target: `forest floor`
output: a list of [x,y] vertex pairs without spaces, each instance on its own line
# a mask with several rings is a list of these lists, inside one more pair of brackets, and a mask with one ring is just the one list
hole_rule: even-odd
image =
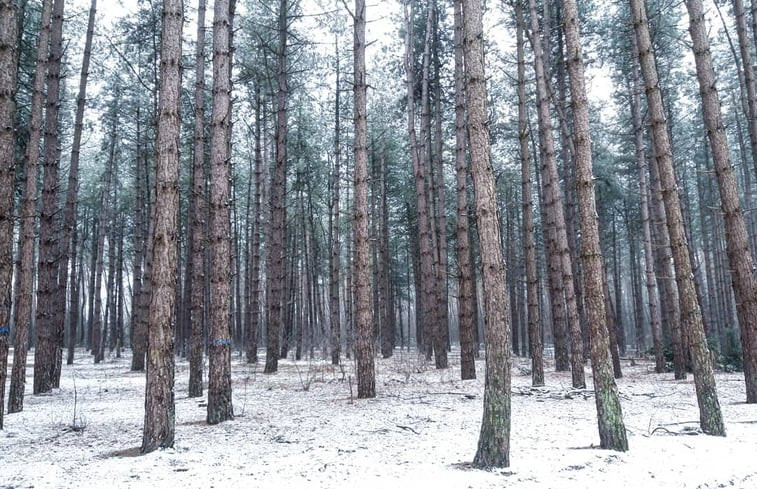
[[[187,397],[188,363],[180,359],[176,373],[176,447],[139,456],[144,412],[144,374],[130,372],[128,352],[122,359],[107,355],[104,363],[94,365],[90,356],[79,351],[74,366],[64,366],[60,388],[47,395],[27,395],[23,413],[5,416],[5,430],[0,433],[0,488],[169,487],[196,488],[373,488],[597,488],[757,488],[757,407],[746,404],[743,374],[717,373],[717,384],[728,433],[725,438],[702,435],[698,430],[698,410],[692,380],[674,381],[671,374],[654,375],[651,363],[623,361],[624,377],[618,381],[630,448],[625,454],[598,449],[595,404],[591,390],[573,391],[569,373],[556,373],[548,368],[545,388],[531,389],[526,359],[514,359],[512,415],[511,468],[490,471],[474,470],[469,464],[475,454],[482,410],[483,360],[477,363],[479,380],[460,382],[459,357],[452,355],[450,370],[437,371],[414,353],[396,351],[392,359],[377,361],[377,399],[355,400],[354,362],[347,360],[342,370],[320,361],[281,361],[277,375],[262,375],[262,365],[247,365],[242,357],[233,356],[233,388],[235,420],[214,426],[206,425],[206,399]],[[27,389],[31,388],[32,368],[29,364]]]

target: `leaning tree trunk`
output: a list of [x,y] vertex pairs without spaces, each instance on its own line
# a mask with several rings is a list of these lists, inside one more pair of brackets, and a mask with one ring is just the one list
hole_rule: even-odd
[[189,397],[199,397],[203,395],[203,365],[204,335],[203,328],[205,272],[204,268],[205,236],[205,190],[206,180],[204,168],[205,158],[205,26],[206,0],[199,0],[197,10],[197,41],[195,47],[195,89],[194,136],[192,178],[192,189],[190,195],[190,237],[189,237],[191,268],[192,275],[188,282],[190,290],[184,293],[190,295],[190,322],[189,381],[188,385]]
[[530,137],[527,110],[525,70],[524,25],[523,4],[518,0],[514,4],[516,19],[516,32],[518,71],[518,108],[519,120],[518,129],[520,149],[522,184],[523,216],[523,244],[525,255],[525,259],[527,290],[528,326],[529,347],[532,364],[532,386],[544,386],[543,355],[540,324],[538,279],[535,238],[529,144]]
[[465,72],[466,80],[466,96],[471,159],[471,172],[474,184],[476,209],[483,275],[486,336],[486,366],[483,416],[477,451],[473,464],[483,468],[509,466],[511,395],[511,383],[509,341],[509,309],[506,285],[505,265],[502,254],[493,170],[489,158],[490,145],[487,124],[486,93],[484,65],[483,28],[481,0],[463,0]]
[[64,207],[62,240],[60,252],[59,277],[59,284],[56,300],[58,315],[67,319],[69,326],[69,338],[76,335],[75,324],[71,319],[75,314],[72,309],[81,307],[77,301],[72,300],[67,304],[67,290],[73,290],[73,281],[76,277],[71,277],[69,271],[69,263],[71,270],[75,270],[75,256],[77,251],[73,243],[73,236],[75,232],[79,183],[78,179],[81,141],[83,130],[83,119],[86,101],[86,93],[96,13],[97,0],[91,0],[79,84],[79,89],[76,101],[76,111],[74,127],[73,141],[69,166],[68,185]]
[[475,339],[476,324],[474,311],[475,307],[473,273],[470,248],[467,191],[468,164],[466,157],[465,96],[465,77],[464,70],[462,2],[457,0],[454,4],[455,80],[455,124],[456,144],[455,148],[456,162],[457,229],[458,306],[458,324],[460,333],[461,361],[461,380],[476,379],[475,365],[476,344]]
[[639,191],[641,199],[640,208],[643,237],[644,264],[649,311],[655,358],[655,373],[663,373],[665,369],[665,363],[661,327],[661,319],[657,287],[654,269],[654,260],[650,219],[650,207],[646,163],[647,159],[644,146],[644,132],[641,108],[641,94],[640,75],[638,61],[638,50],[636,37],[632,36],[634,62],[632,72],[632,101],[631,106],[633,119],[636,160],[639,173]]
[[[678,287],[681,315],[681,325],[683,331],[689,339],[689,345],[694,366],[694,377],[700,413],[700,425],[706,434],[725,436],[725,430],[703,326],[701,309],[697,300],[691,265],[689,248],[685,233],[672,156],[667,122],[665,116],[654,54],[652,49],[644,0],[630,0],[631,10],[638,47],[640,64],[645,83],[652,135],[665,208]],[[696,20],[702,22],[701,15]]]
[[11,305],[12,301],[11,297],[13,264],[13,202],[15,171],[15,151],[16,141],[15,126],[16,112],[15,95],[17,87],[17,8],[15,0],[1,0],[0,5],[0,67],[0,430],[3,430],[4,408],[4,400],[7,370],[7,362],[9,347],[8,342]]
[[23,402],[26,380],[26,371],[28,340],[31,327],[33,307],[34,257],[35,231],[38,184],[38,167],[40,152],[41,125],[43,113],[44,85],[47,68],[52,0],[43,2],[35,73],[29,123],[29,137],[26,148],[25,161],[25,185],[20,211],[19,245],[15,292],[14,355],[8,403],[8,414],[23,411]]
[[586,98],[584,67],[582,57],[577,6],[575,0],[562,0],[563,16],[570,90],[572,103],[575,149],[574,161],[576,186],[581,233],[581,250],[583,269],[583,288],[590,333],[591,355],[600,442],[602,448],[623,451],[629,449],[617,389],[612,373],[608,356],[608,332],[605,323],[602,276],[602,261],[593,176],[588,106]]
[[177,250],[179,197],[178,187],[179,171],[180,99],[181,78],[180,71],[182,29],[184,18],[182,0],[163,0],[163,14],[158,119],[156,151],[156,188],[153,220],[151,289],[148,322],[147,374],[145,404],[145,417],[141,452],[145,453],[173,446],[175,429],[174,374],[174,328],[178,262]]
[[[551,310],[551,315],[555,353],[555,366],[558,371],[568,370],[569,366],[569,358],[567,348],[567,338],[564,282],[562,276],[562,262],[559,249],[560,229],[565,233],[565,222],[556,163],[552,122],[549,108],[550,100],[545,70],[543,49],[540,40],[538,18],[535,0],[529,0],[531,18],[531,30],[533,38],[534,66],[537,84],[537,108],[541,157],[542,197],[547,260]],[[582,367],[576,373],[584,371]]]
[[288,0],[280,0],[278,26],[279,34],[278,54],[278,70],[277,79],[278,83],[275,138],[276,142],[276,160],[270,193],[271,222],[270,238],[267,251],[267,270],[269,274],[269,284],[267,326],[267,345],[265,373],[275,373],[278,369],[279,347],[279,338],[284,315],[282,305],[285,289],[286,213],[286,175],[287,153],[287,103],[288,99],[287,58]]
[[60,98],[61,63],[63,52],[62,30],[64,7],[64,0],[54,0],[52,14],[47,81],[47,94],[44,135],[44,171],[42,195],[42,207],[40,217],[36,327],[37,337],[35,352],[34,379],[34,394],[50,392],[56,385],[56,367],[61,348],[60,333],[62,333],[63,321],[55,316],[53,300],[57,285],[57,232],[56,228],[58,176],[60,153],[58,126]]
[[748,128],[752,161],[756,174],[757,172],[757,88],[755,85],[755,75],[747,31],[747,25],[744,4],[743,0],[732,0],[733,10],[736,21],[736,27],[743,74],[743,79],[747,97],[746,103]]
[[[703,9],[702,0],[686,0],[690,21],[690,30],[702,102],[704,119],[711,148],[723,213],[728,261],[740,328],[747,399],[747,403],[757,403],[757,280],[755,280],[752,256],[749,246],[749,239],[740,200],[738,186],[731,164],[725,126],[722,120],[719,95],[717,91]],[[750,95],[750,108],[757,106],[754,102],[754,76],[745,80],[753,86]],[[750,109],[750,133],[755,123]],[[705,343],[703,354],[709,354]],[[692,356],[700,354],[692,348]],[[743,4],[740,20],[743,24]],[[693,358],[696,367],[699,359]],[[757,134],[753,143],[757,143]]]
[[210,229],[209,242],[211,257],[210,281],[211,287],[209,346],[209,373],[207,419],[208,424],[216,424],[233,418],[231,379],[231,336],[230,328],[232,320],[231,297],[231,257],[230,200],[232,107],[231,98],[232,31],[234,10],[234,0],[214,0],[213,38],[213,103],[211,121],[211,152]]
[[354,118],[355,135],[354,140],[354,247],[355,259],[354,268],[355,334],[355,354],[357,361],[358,398],[371,398],[376,396],[375,384],[374,349],[372,333],[370,298],[371,293],[369,260],[370,250],[368,226],[368,197],[367,110],[366,95],[367,89],[365,67],[365,54],[366,6],[364,0],[355,0],[354,21]]

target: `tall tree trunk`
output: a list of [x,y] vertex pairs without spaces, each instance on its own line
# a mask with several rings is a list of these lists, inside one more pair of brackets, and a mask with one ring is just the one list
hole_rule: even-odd
[[415,91],[413,50],[411,30],[412,6],[411,2],[409,14],[405,6],[405,23],[406,27],[405,44],[405,68],[408,99],[408,121],[409,141],[413,167],[417,203],[416,208],[418,223],[418,237],[420,273],[418,282],[421,286],[420,303],[417,317],[416,328],[424,344],[418,344],[419,348],[424,347],[428,359],[428,346],[434,335],[435,322],[434,317],[436,312],[434,308],[436,298],[433,262],[434,256],[431,241],[432,230],[428,213],[429,208],[426,190],[426,169],[421,157],[416,135],[415,122],[415,105],[414,95]]
[[132,339],[131,343],[132,353],[131,371],[144,371],[147,342],[146,317],[147,311],[145,296],[149,287],[149,243],[150,239],[149,224],[150,217],[145,211],[145,196],[149,195],[146,191],[146,183],[144,167],[144,156],[142,150],[141,112],[138,106],[136,113],[136,148],[135,187],[135,216],[133,245],[135,252],[133,268],[133,284],[131,330]]
[[[92,332],[92,352],[94,356],[94,363],[99,363],[103,360],[102,349],[104,345],[104,336],[102,306],[102,296],[101,289],[104,264],[105,244],[107,232],[111,226],[110,199],[112,191],[112,185],[116,155],[116,148],[118,136],[118,121],[119,105],[117,100],[115,104],[111,109],[110,114],[112,124],[109,145],[109,152],[105,172],[102,179],[102,183],[99,206],[99,223],[97,241],[97,249],[94,273],[94,306]],[[109,239],[108,246],[109,255],[113,254],[113,242]],[[105,293],[109,295],[109,289],[106,289]]]
[[437,252],[437,287],[439,343],[440,351],[436,358],[436,364],[438,368],[448,368],[447,350],[449,346],[449,307],[448,266],[446,204],[446,198],[444,174],[442,110],[441,106],[442,98],[441,64],[439,52],[442,48],[440,44],[438,1],[434,0],[432,5],[434,13],[432,48],[432,59],[434,67],[433,89],[434,97],[434,130],[433,173],[436,203],[435,213]]
[[[572,266],[568,244],[563,205],[563,199],[556,162],[553,131],[549,107],[549,92],[544,66],[543,50],[539,40],[539,26],[535,0],[529,0],[534,54],[534,65],[537,82],[539,133],[541,152],[541,167],[543,196],[546,220],[545,229],[549,267],[549,280],[551,292],[552,318],[554,335],[556,368],[561,371],[568,368],[566,319],[572,333],[571,358],[572,383],[575,388],[585,388],[585,376],[583,368],[583,348],[575,293],[573,283]],[[566,318],[566,306],[568,314]]]
[[67,365],[72,365],[74,361],[74,357],[77,340],[77,330],[80,320],[83,304],[80,298],[80,286],[83,267],[83,246],[79,246],[79,234],[78,227],[75,223],[72,230],[70,242],[70,246],[71,260],[70,264],[72,274],[70,282],[70,294],[67,318],[70,328],[67,349]]
[[644,143],[644,131],[642,113],[642,89],[640,81],[638,58],[638,49],[636,37],[632,35],[633,53],[634,59],[632,71],[632,90],[631,107],[633,120],[635,153],[639,177],[639,191],[641,199],[640,208],[643,238],[644,265],[650,322],[653,339],[656,373],[663,373],[665,369],[665,363],[662,338],[660,309],[654,267],[654,259],[651,234],[649,194]]
[[657,243],[656,250],[656,258],[657,280],[661,290],[661,304],[663,332],[667,331],[670,337],[673,352],[674,376],[675,380],[681,380],[686,378],[685,348],[682,339],[680,303],[677,284],[675,280],[675,270],[665,208],[657,161],[654,155],[656,151],[652,148],[653,155],[649,162],[650,185],[652,196],[651,205]]
[[122,212],[119,220],[118,237],[118,251],[116,269],[116,296],[115,300],[116,310],[115,314],[116,350],[116,358],[121,358],[121,352],[124,342],[124,324],[123,320],[124,308],[124,283],[123,279],[124,269],[124,231],[125,218]]
[[650,122],[665,207],[678,288],[681,312],[681,324],[683,330],[689,338],[689,344],[694,362],[694,371],[695,383],[700,412],[700,422],[703,432],[714,435],[726,435],[718,399],[712,367],[707,349],[700,306],[697,301],[687,239],[684,231],[682,211],[677,189],[667,123],[664,112],[656,67],[649,34],[644,0],[630,0],[633,22],[638,45],[640,63],[645,83]]
[[251,282],[250,327],[247,358],[247,362],[258,363],[258,340],[261,322],[260,285],[260,259],[261,231],[262,221],[261,216],[262,210],[261,201],[263,181],[262,169],[263,163],[261,151],[262,134],[261,113],[263,109],[259,85],[257,83],[255,93],[255,155],[254,168],[255,184],[253,208],[253,225],[251,271],[248,278]]
[[[381,316],[381,352],[384,359],[392,356],[395,344],[395,328],[393,304],[391,293],[391,260],[389,252],[389,220],[386,155],[383,147],[379,159],[380,164],[378,181],[379,191],[379,237],[378,241],[380,265],[379,276],[379,284],[381,300],[379,309]],[[446,282],[446,271],[445,273],[445,284]],[[446,346],[446,337],[444,342]]]
[[232,108],[231,95],[232,47],[231,41],[235,0],[214,0],[213,38],[213,102],[211,120],[211,130],[210,221],[209,243],[211,256],[211,287],[209,349],[209,373],[207,419],[208,424],[216,424],[233,418],[231,379],[231,329],[232,320],[231,297],[231,274],[232,260],[230,218],[230,200]]
[[286,186],[287,140],[288,125],[287,121],[288,81],[287,66],[288,0],[280,0],[278,16],[278,70],[277,74],[278,88],[276,99],[276,127],[275,131],[276,147],[276,163],[270,191],[271,229],[267,253],[267,269],[269,277],[267,336],[267,348],[265,373],[275,373],[278,369],[279,343],[283,314],[282,303],[284,299],[285,279],[286,228]]
[[9,326],[12,300],[11,296],[13,267],[13,200],[15,173],[15,153],[16,139],[15,128],[16,110],[15,97],[17,86],[17,59],[19,47],[17,43],[17,6],[15,0],[1,0],[0,5],[0,46],[4,47],[0,51],[0,430],[3,430],[4,408],[4,400],[7,370]]
[[523,227],[523,244],[525,259],[528,311],[528,329],[529,347],[532,365],[532,386],[544,386],[543,355],[539,310],[538,281],[536,257],[535,230],[533,213],[532,187],[530,166],[529,133],[528,116],[526,106],[525,54],[524,37],[525,24],[523,12],[523,3],[519,0],[515,0],[514,5],[516,20],[516,32],[518,71],[518,129],[520,148],[522,187]]
[[625,320],[623,309],[623,302],[622,283],[620,270],[621,264],[621,253],[618,242],[617,221],[617,217],[614,209],[611,214],[612,224],[612,245],[613,267],[612,271],[613,275],[613,289],[615,300],[614,314],[616,331],[618,342],[619,355],[626,355],[626,343]]
[[456,251],[458,274],[458,323],[460,335],[461,357],[461,380],[476,379],[475,364],[476,345],[475,340],[476,325],[475,318],[475,292],[470,247],[467,190],[468,163],[466,157],[465,80],[464,70],[462,1],[454,1],[455,80],[455,124],[456,144],[455,148],[456,170],[457,222],[457,247]]
[[180,94],[181,81],[180,68],[183,16],[183,2],[179,0],[163,0],[160,75],[156,166],[155,201],[152,230],[152,271],[147,331],[148,336],[145,417],[141,452],[147,453],[159,448],[172,447],[174,443],[175,423],[174,381],[174,337],[173,326],[175,318],[176,280],[178,265],[177,247],[179,198],[178,186],[179,174]]
[[91,0],[79,84],[79,89],[76,101],[76,111],[74,127],[73,141],[69,166],[68,185],[66,195],[63,219],[63,233],[60,253],[59,274],[59,286],[56,299],[58,306],[59,317],[65,317],[69,325],[74,325],[74,331],[69,333],[69,338],[75,335],[75,324],[71,320],[73,313],[72,309],[80,307],[77,301],[66,302],[67,290],[73,290],[73,281],[70,276],[69,267],[75,272],[75,258],[77,251],[72,237],[75,232],[79,184],[78,179],[81,141],[83,130],[83,119],[86,102],[86,94],[97,4],[97,0]]
[[205,40],[206,30],[205,26],[206,8],[206,0],[198,0],[197,13],[197,41],[195,47],[195,90],[194,97],[195,105],[194,118],[192,184],[189,215],[191,223],[188,244],[190,248],[191,276],[188,281],[189,289],[184,292],[190,295],[190,326],[189,381],[188,388],[190,397],[199,397],[203,395],[203,352],[204,348],[203,333],[204,294],[204,252],[206,243],[204,230],[205,226],[204,218],[206,213],[205,198],[206,177],[204,168],[205,158]]
[[568,70],[573,118],[575,152],[574,163],[581,236],[581,253],[583,268],[583,286],[587,317],[590,331],[591,355],[600,442],[602,448],[626,452],[628,445],[616,384],[612,375],[608,355],[608,333],[605,323],[602,280],[602,261],[592,168],[592,160],[588,106],[587,102],[577,6],[575,0],[562,0],[563,16]]
[[375,382],[374,351],[372,335],[372,323],[370,303],[370,265],[369,260],[370,248],[368,232],[368,168],[367,139],[367,88],[365,66],[365,54],[366,6],[364,0],[355,0],[354,17],[354,126],[355,130],[354,145],[354,237],[355,268],[354,277],[355,319],[355,352],[357,363],[358,398],[371,398],[376,396]]
[[507,295],[505,265],[500,246],[501,242],[493,171],[489,158],[490,145],[487,124],[486,93],[484,63],[482,8],[480,0],[463,0],[465,72],[466,78],[466,96],[471,159],[471,172],[474,183],[476,210],[483,276],[486,335],[486,366],[483,416],[474,465],[484,468],[509,466],[511,394],[511,383],[509,341],[509,308]]
[[[741,207],[737,181],[732,169],[727,138],[720,109],[720,99],[717,91],[703,9],[702,0],[686,0],[690,21],[690,30],[703,108],[704,120],[712,152],[723,213],[728,260],[741,334],[747,397],[747,403],[757,403],[757,282],[754,275],[752,255],[749,246],[748,235]],[[747,79],[750,109],[750,129],[757,123],[754,119],[757,115],[757,102],[754,96],[754,73]],[[710,361],[705,339],[702,352],[692,347],[692,357],[696,369],[699,362]],[[757,144],[757,127],[755,127],[753,144]],[[749,51],[744,40],[742,54]],[[695,358],[700,354],[707,355],[706,359]],[[743,6],[739,23],[743,24]],[[741,2],[735,0],[735,6]]]
[[340,86],[340,61],[338,35],[335,35],[336,63],[335,103],[334,148],[334,164],[330,180],[329,239],[329,297],[331,362],[335,366],[340,363],[341,343],[340,335],[341,331],[339,304],[340,254],[340,175],[341,153],[341,126],[340,101],[341,97]]
[[26,372],[27,352],[32,321],[34,285],[34,246],[35,242],[40,145],[46,72],[48,60],[52,6],[52,0],[46,0],[42,5],[39,39],[37,49],[37,57],[29,121],[29,139],[26,144],[25,165],[25,187],[20,209],[20,220],[18,262],[16,275],[15,306],[14,356],[8,402],[8,413],[22,412],[26,380]]
[[[743,0],[732,0],[733,11],[736,21],[736,27],[743,74],[743,79],[747,97],[746,104],[746,113],[748,124],[749,135],[752,161],[756,174],[757,172],[757,87],[755,87],[755,75],[747,31],[747,25],[744,4]],[[757,390],[756,391],[755,398],[757,400]]]
[[57,286],[57,232],[56,228],[58,175],[60,160],[60,151],[58,127],[60,100],[61,63],[63,52],[62,29],[63,25],[64,0],[54,0],[53,4],[47,79],[47,97],[45,114],[42,207],[40,216],[37,303],[37,309],[35,326],[37,335],[35,351],[34,394],[49,392],[57,383],[55,368],[61,351],[61,334],[63,330],[63,319],[56,317],[53,303]]

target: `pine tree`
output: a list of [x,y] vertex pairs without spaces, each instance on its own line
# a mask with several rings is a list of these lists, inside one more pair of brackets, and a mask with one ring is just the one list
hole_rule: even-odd
[[13,263],[13,197],[15,173],[15,156],[16,138],[15,129],[16,107],[15,98],[17,87],[18,25],[16,0],[1,0],[0,5],[0,430],[3,429],[4,411],[5,404],[4,400],[7,370],[9,326],[10,322]]
[[461,380],[473,379],[476,377],[475,358],[476,351],[475,336],[476,331],[474,287],[469,232],[467,189],[468,165],[466,156],[465,83],[463,43],[463,21],[462,2],[456,1],[454,5],[455,80],[455,126],[456,144],[455,148],[457,213],[457,248],[456,252],[458,273],[458,321],[460,333],[461,355]]
[[354,149],[354,251],[355,255],[354,274],[355,320],[355,352],[357,363],[358,399],[371,398],[376,397],[373,334],[370,301],[370,270],[369,255],[370,249],[368,229],[368,164],[367,141],[367,88],[365,68],[365,54],[366,6],[364,0],[355,0],[355,7],[353,15],[354,27],[354,124],[355,128]]
[[158,121],[155,194],[155,204],[152,229],[152,279],[148,317],[147,380],[145,402],[145,418],[141,451],[145,453],[173,446],[175,429],[174,375],[174,325],[178,264],[177,247],[179,196],[178,188],[179,168],[180,96],[181,81],[180,70],[182,31],[184,16],[182,0],[163,0]]
[[638,45],[639,60],[645,84],[655,158],[653,164],[657,167],[663,197],[679,295],[682,331],[688,338],[694,364],[695,383],[700,412],[700,422],[703,432],[714,435],[724,435],[725,431],[713,374],[706,345],[700,305],[697,300],[692,271],[688,242],[684,229],[683,218],[674,169],[667,122],[663,106],[655,58],[650,38],[645,4],[644,0],[630,0],[632,18]]
[[[724,219],[727,253],[741,334],[745,378],[748,403],[757,403],[757,280],[754,275],[754,267],[745,220],[741,205],[738,185],[732,168],[725,126],[722,119],[719,94],[717,90],[702,2],[698,0],[686,0],[690,21],[690,32],[702,102],[704,120],[711,149]],[[695,368],[701,368],[700,361],[709,364],[709,352],[706,348],[706,339],[702,339],[705,351],[691,349]],[[753,76],[745,82],[754,86]],[[750,98],[755,98],[753,89]],[[750,106],[756,105],[752,99]],[[743,24],[743,5],[741,19]],[[701,354],[704,358],[697,358]]]
[[232,126],[231,95],[231,36],[233,24],[234,0],[214,0],[213,38],[213,103],[211,121],[212,134],[211,149],[210,232],[209,241],[211,256],[211,291],[209,345],[209,374],[207,420],[209,424],[216,424],[233,418],[231,383],[231,321],[232,317],[231,298],[231,266],[232,260],[230,218],[229,208],[231,197],[230,179],[231,169],[230,139]]
[[581,232],[581,253],[583,268],[583,287],[585,304],[590,331],[591,357],[600,441],[601,448],[623,451],[629,449],[617,389],[610,369],[608,354],[608,332],[605,323],[606,313],[604,305],[602,261],[592,169],[592,160],[588,106],[586,96],[584,68],[581,50],[578,10],[575,0],[562,0],[563,16],[572,111],[575,151],[574,155],[575,175]]
[[489,157],[490,146],[487,121],[482,9],[480,0],[463,0],[465,73],[466,81],[466,102],[470,143],[471,167],[475,194],[477,226],[480,245],[484,292],[484,318],[486,329],[486,365],[483,416],[477,451],[473,462],[475,466],[483,468],[509,466],[511,398],[511,380],[509,352],[509,308],[506,286],[505,265],[500,246],[501,241],[493,171]]

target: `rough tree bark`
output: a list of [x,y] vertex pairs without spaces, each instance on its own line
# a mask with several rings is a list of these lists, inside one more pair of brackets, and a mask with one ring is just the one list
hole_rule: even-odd
[[29,139],[26,146],[25,163],[25,184],[20,210],[19,249],[18,253],[15,291],[14,354],[8,402],[8,413],[22,412],[26,380],[26,369],[28,340],[32,320],[35,229],[37,207],[38,177],[42,115],[43,117],[44,87],[48,59],[52,5],[52,0],[43,2],[42,7],[36,65],[29,121]]
[[[757,403],[757,281],[754,275],[752,254],[749,247],[749,238],[741,205],[738,185],[732,168],[725,126],[722,120],[719,95],[716,87],[715,74],[711,57],[702,0],[686,0],[690,21],[689,31],[691,35],[705,123],[714,163],[724,220],[726,245],[732,285],[735,297],[742,344],[747,403]],[[755,124],[751,108],[757,109],[757,104],[754,99],[754,73],[745,83],[752,85],[749,91],[750,117],[750,137]],[[705,339],[703,353],[692,348],[692,357],[701,353],[707,355],[706,362],[710,361]],[[743,24],[743,4],[739,22]],[[696,369],[700,360],[693,358]],[[746,45],[741,52],[750,52]],[[757,143],[756,132],[752,144]]]
[[533,212],[533,206],[529,143],[530,137],[526,102],[525,56],[524,35],[525,25],[522,0],[514,0],[514,5],[516,20],[516,32],[518,71],[518,130],[520,146],[521,172],[522,178],[523,234],[527,288],[528,328],[529,347],[532,364],[532,386],[544,386],[543,353],[540,324],[538,278],[536,258],[535,231]]
[[632,36],[633,53],[634,59],[632,71],[632,101],[631,106],[634,129],[634,140],[636,159],[639,175],[640,208],[643,237],[644,265],[650,321],[650,325],[652,333],[655,358],[655,373],[663,373],[665,369],[661,324],[661,319],[657,287],[654,268],[654,258],[652,244],[652,236],[650,222],[650,212],[649,193],[646,164],[647,160],[644,144],[644,131],[641,107],[641,92],[640,76],[638,61],[638,49],[636,37]]
[[486,366],[483,416],[477,451],[473,462],[475,466],[483,468],[509,466],[511,395],[511,383],[509,343],[509,308],[506,286],[505,264],[500,246],[501,242],[493,170],[489,157],[490,144],[487,123],[486,94],[484,62],[482,7],[480,0],[463,0],[465,73],[466,79],[466,96],[471,159],[471,173],[473,177],[484,290],[484,317],[486,329]]
[[214,0],[213,38],[213,102],[211,120],[211,152],[209,245],[211,258],[210,279],[211,286],[209,347],[209,373],[207,417],[208,424],[216,424],[233,418],[231,379],[231,327],[232,319],[231,296],[231,271],[232,263],[230,211],[231,143],[232,117],[231,86],[232,45],[231,41],[235,0]]
[[575,0],[562,0],[566,51],[573,118],[575,152],[574,156],[575,176],[581,234],[581,255],[583,267],[583,291],[590,333],[591,355],[600,442],[602,448],[623,451],[628,450],[628,445],[617,388],[612,373],[608,356],[608,332],[605,323],[602,277],[602,261],[592,167],[592,160],[588,106],[587,102],[577,6]]
[[456,167],[457,230],[458,306],[458,319],[461,349],[461,380],[476,379],[475,362],[476,345],[475,340],[476,327],[474,309],[475,308],[473,274],[470,247],[467,190],[468,163],[466,157],[465,78],[464,67],[462,1],[454,1],[455,82],[455,124],[456,144],[455,149]]
[[61,352],[60,335],[63,330],[63,320],[55,316],[53,300],[57,286],[57,232],[56,228],[58,176],[60,158],[60,150],[58,128],[58,119],[60,104],[61,63],[63,52],[62,30],[63,24],[64,0],[54,0],[53,5],[50,38],[50,50],[48,63],[46,108],[45,112],[42,205],[40,216],[36,326],[37,334],[34,369],[34,394],[50,392],[56,385],[56,371],[57,360]]
[[664,111],[654,55],[651,44],[644,0],[630,0],[632,18],[639,51],[639,60],[645,84],[652,136],[670,237],[680,304],[682,330],[689,339],[689,345],[694,366],[694,377],[700,413],[700,425],[706,434],[725,436],[725,429],[719,403],[703,326],[701,309],[697,300],[691,265],[689,248],[685,233],[672,156],[667,122]]
[[376,396],[375,382],[374,351],[370,298],[370,265],[369,261],[370,249],[368,227],[368,165],[367,142],[367,117],[365,55],[366,6],[364,0],[355,0],[354,19],[354,40],[353,44],[354,62],[354,125],[355,129],[354,146],[354,254],[355,346],[357,365],[358,398],[371,398]]
[[340,241],[339,230],[340,216],[339,212],[340,202],[341,124],[340,103],[341,99],[340,84],[340,61],[338,35],[335,35],[336,63],[335,71],[336,77],[335,89],[334,150],[334,162],[330,182],[329,237],[329,297],[331,364],[336,365],[340,364],[341,344],[341,332],[339,304],[340,254]]
[[247,359],[248,363],[258,363],[258,343],[261,320],[260,263],[262,212],[261,202],[263,181],[263,162],[261,145],[263,140],[262,127],[262,118],[263,104],[260,94],[259,83],[255,90],[255,142],[254,169],[255,185],[253,207],[253,228],[250,273],[249,279],[251,283],[250,322],[250,329],[247,348],[248,348]]
[[270,239],[266,257],[269,284],[267,326],[267,349],[264,373],[275,373],[278,369],[279,343],[283,314],[282,302],[284,298],[285,286],[286,218],[286,194],[287,132],[288,128],[287,117],[288,84],[287,73],[288,0],[280,0],[278,16],[278,28],[279,42],[277,55],[278,59],[275,138],[276,142],[276,159],[270,194],[271,221]]
[[73,242],[74,229],[76,225],[77,203],[79,186],[78,179],[81,141],[83,129],[83,119],[86,101],[86,94],[97,4],[97,0],[92,0],[90,5],[82,65],[80,74],[79,89],[76,101],[76,112],[74,126],[73,141],[69,166],[68,185],[64,207],[62,240],[60,252],[59,275],[59,285],[56,296],[56,308],[60,317],[65,317],[69,325],[73,325],[69,332],[69,338],[75,335],[75,323],[71,319],[75,314],[72,309],[80,307],[79,302],[72,300],[67,304],[67,289],[73,290],[73,281],[69,271],[69,263],[75,271],[75,257],[77,252]]
[[164,0],[162,15],[161,71],[160,75],[155,180],[156,190],[153,220],[151,288],[147,332],[148,336],[145,417],[141,450],[144,453],[173,446],[175,429],[174,374],[174,326],[178,260],[177,251],[179,195],[178,187],[179,173],[180,94],[181,86],[180,65],[183,19],[183,0]]
[[541,169],[544,205],[544,212],[547,219],[544,225],[547,244],[550,292],[553,328],[555,336],[555,357],[557,371],[568,369],[568,357],[565,348],[566,325],[569,325],[572,335],[570,364],[572,375],[572,385],[576,388],[585,388],[585,375],[583,367],[583,347],[575,293],[573,283],[572,265],[568,243],[562,191],[560,187],[555,153],[553,129],[549,107],[550,101],[548,83],[545,71],[543,49],[540,42],[538,18],[535,0],[529,0],[534,58],[534,68],[536,73],[539,134],[541,153]]
[[15,97],[17,86],[17,58],[18,54],[17,17],[17,6],[15,0],[1,0],[0,5],[0,430],[3,430],[4,408],[4,400],[7,370],[9,326],[12,300],[11,296],[13,265],[13,200],[15,173],[15,151],[16,139],[15,128],[16,110]]
[[184,293],[190,295],[190,322],[189,375],[188,392],[189,397],[199,397],[203,395],[203,366],[204,336],[203,328],[204,300],[204,281],[205,222],[204,218],[206,214],[205,195],[206,178],[204,168],[205,154],[205,34],[206,0],[198,0],[197,13],[197,39],[195,47],[195,88],[194,99],[195,103],[194,120],[192,180],[189,215],[191,222],[189,239],[191,267],[191,278],[187,281],[190,289]]

